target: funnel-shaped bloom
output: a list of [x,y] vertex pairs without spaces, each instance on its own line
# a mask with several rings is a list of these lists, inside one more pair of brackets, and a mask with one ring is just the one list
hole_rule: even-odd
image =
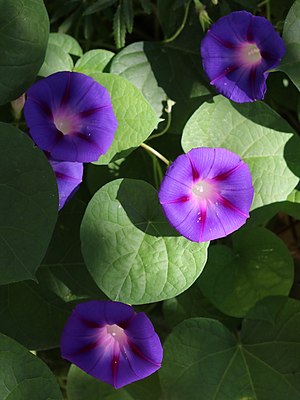
[[51,157],[56,160],[78,162],[89,162],[98,160],[99,156],[106,153],[112,143],[117,126],[117,122],[112,107],[110,96],[107,90],[93,79],[83,74],[74,72],[58,72],[35,83],[27,92],[27,98],[24,109],[25,118],[32,138],[39,148],[49,153]]
[[75,162],[62,162],[51,160],[49,161],[55,174],[58,188],[59,200],[59,210],[64,207],[65,204],[72,195],[77,189],[82,181],[83,173],[83,164]]
[[132,307],[119,302],[105,301],[89,301],[80,304],[75,307],[64,328],[61,338],[61,351],[62,357],[70,361],[92,376],[100,380],[112,385],[117,389],[135,381],[145,378],[160,368],[163,352],[159,338],[147,316],[143,313],[135,313]]
[[263,99],[266,89],[266,80],[268,76],[268,71],[279,64],[284,54],[285,50],[284,42],[268,20],[262,17],[254,16],[250,13],[245,11],[237,11],[220,18],[208,31],[201,44],[201,53],[204,70],[208,76],[211,84],[215,86],[218,91],[226,97],[238,103],[250,102]]
[[252,180],[248,166],[235,154],[223,148],[196,148],[178,157],[169,167],[163,180],[159,192],[159,199],[166,217],[172,226],[182,235],[192,241],[203,242],[223,237],[238,229],[248,218],[254,192],[252,184]]

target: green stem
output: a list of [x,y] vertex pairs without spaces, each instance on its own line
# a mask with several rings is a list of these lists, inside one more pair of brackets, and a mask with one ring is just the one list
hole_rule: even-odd
[[258,4],[257,7],[261,7],[270,1],[268,0],[264,0]]
[[159,180],[157,170],[157,158],[151,153],[149,153],[150,156],[152,160],[153,170],[154,183],[156,188],[160,187],[159,186]]
[[164,135],[169,129],[171,124],[171,113],[167,113],[167,123],[164,129],[158,133],[156,134],[154,134],[150,137],[149,137],[148,141],[153,139],[156,138],[157,138]]
[[266,4],[266,16],[269,21],[271,21],[271,9],[270,0],[268,0]]
[[271,21],[271,9],[270,0],[264,0],[257,5],[259,7],[266,6],[266,16],[269,21]]
[[167,43],[171,42],[177,38],[183,30],[185,26],[188,16],[190,6],[191,2],[189,1],[185,6],[185,10],[183,19],[181,24],[177,31],[176,31],[174,35],[173,34],[170,38],[166,38],[164,41],[163,39],[163,43]]
[[152,159],[153,167],[153,174],[155,186],[158,189],[163,178],[163,173],[159,162],[156,156],[155,157],[152,153],[148,153]]
[[156,168],[158,177],[159,183],[160,184],[163,178],[163,174],[161,166],[157,159],[156,160]]
[[162,161],[168,166],[170,165],[169,160],[168,160],[161,154],[156,150],[150,146],[144,143],[143,142],[140,146],[158,158]]

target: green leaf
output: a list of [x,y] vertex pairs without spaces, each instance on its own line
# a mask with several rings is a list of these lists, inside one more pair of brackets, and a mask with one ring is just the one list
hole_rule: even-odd
[[68,12],[62,23],[58,26],[58,32],[61,33],[66,33],[75,26],[76,26],[76,24],[82,16],[82,3],[80,0],[75,7],[74,11],[70,13]]
[[37,277],[40,286],[46,290],[50,290],[58,296],[65,302],[75,301],[80,299],[101,298],[105,297],[93,281],[84,263],[80,249],[80,238],[79,233],[81,221],[85,210],[85,204],[74,197],[63,209],[60,213],[51,242],[49,246],[45,257],[38,272]]
[[122,11],[124,18],[126,26],[127,31],[130,33],[132,33],[133,27],[133,21],[134,17],[133,12],[133,7],[132,0],[123,0],[122,5]]
[[57,7],[53,8],[53,14],[52,12],[50,23],[52,23],[56,22],[62,17],[66,17],[72,13],[80,4],[81,0],[67,0],[63,2],[65,3],[61,3],[59,8]]
[[172,328],[184,320],[193,317],[204,317],[218,320],[230,328],[236,327],[239,323],[239,319],[229,317],[220,312],[202,293],[199,282],[200,278],[198,278],[194,284],[190,288],[180,295],[174,298],[163,301],[163,309],[164,319],[171,328]]
[[[292,203],[299,204],[300,202],[300,191],[298,190],[293,190],[289,195],[287,198],[287,201]],[[299,217],[298,219],[300,219]]]
[[256,225],[260,225],[265,226],[277,213],[282,212],[296,219],[300,220],[300,193],[298,190],[294,190],[287,198],[287,201],[274,203],[255,209],[251,214],[250,218],[247,222],[247,226]]
[[233,248],[232,249],[224,245],[218,245],[210,247],[208,261],[206,267],[199,279],[199,285],[205,296],[218,308],[226,314],[237,317],[243,317],[256,302],[265,297],[273,295],[288,295],[293,283],[294,269],[294,263],[291,255],[284,243],[275,235],[269,231],[263,228],[255,228],[253,229],[241,230],[232,237]]
[[[91,163],[85,168],[85,181],[91,195],[92,195],[103,186],[107,183],[113,180],[121,177],[124,178],[139,179],[144,180],[155,186],[155,181],[153,178],[154,173],[153,170],[153,160],[145,150],[141,146],[125,158],[120,159],[107,165],[95,165]],[[154,161],[157,161],[156,156]]]
[[0,196],[1,200],[0,217],[0,284],[4,284],[29,279],[34,279],[35,273],[43,258],[51,238],[57,215],[57,206],[58,202],[55,176],[49,163],[42,151],[35,147],[29,137],[17,129],[8,124],[0,123],[0,147],[1,151],[0,164]]
[[288,76],[284,73],[280,71],[275,72],[277,73],[271,73],[268,78],[268,89],[265,96],[265,103],[275,105],[280,112],[283,109],[287,109],[295,112],[297,109],[297,105],[299,98],[299,91]]
[[[217,96],[212,103],[205,103],[194,113],[185,126],[182,138],[182,146],[185,152],[197,147],[223,147],[239,155],[249,165],[253,181],[255,192],[252,209],[274,202],[285,200],[297,184],[299,180],[292,172],[287,164],[294,162],[292,151],[298,151],[299,139],[294,135],[294,131],[283,118],[262,102],[247,104],[233,104],[222,96]],[[297,141],[291,150],[286,154],[289,142]]]
[[159,21],[163,31],[166,37],[170,37],[177,32],[183,20],[185,12],[185,4],[185,0],[173,1],[175,0],[157,0],[157,9]]
[[93,281],[82,259],[80,248],[79,228],[85,209],[85,204],[80,202],[75,196],[61,211],[46,255],[36,275],[39,284],[28,281],[7,285],[0,286],[0,331],[12,337],[30,349],[47,349],[59,346],[61,332],[67,318],[70,314],[75,302],[91,299],[107,299]]
[[108,65],[111,60],[114,56],[114,53],[107,50],[97,49],[95,50],[91,50],[84,54],[77,62],[74,67],[74,71],[83,73],[88,75],[99,72],[103,72]]
[[87,208],[81,227],[82,252],[87,266],[96,283],[110,299],[122,301],[131,304],[142,304],[174,297],[188,288],[200,274],[206,262],[206,251],[209,243],[200,244],[191,242],[180,236],[171,228],[164,217],[158,201],[156,190],[146,182],[128,179],[118,179],[105,185],[94,195]]
[[67,53],[73,55],[80,57],[83,55],[82,49],[77,41],[71,36],[66,34],[60,33],[50,33],[49,37],[49,41],[48,43],[55,45],[59,47]]
[[0,334],[0,398],[7,400],[23,400],[27,399],[46,400],[61,400],[62,397],[54,376],[47,366],[37,357],[32,354],[19,344],[5,335]]
[[112,61],[111,71],[125,77],[141,90],[143,94],[160,117],[162,110],[162,102],[167,98],[171,99],[177,103],[173,106],[172,123],[170,131],[181,135],[184,125],[195,109],[206,99],[210,96],[212,87],[208,88],[208,83],[201,66],[201,61],[199,47],[199,41],[201,38],[198,21],[191,20],[188,25],[187,28],[180,37],[175,41],[170,43],[142,42],[133,43],[122,50]]
[[125,46],[126,30],[126,23],[123,14],[122,10],[122,6],[120,3],[114,15],[113,24],[113,29],[115,44],[117,49],[121,48]]
[[86,8],[86,9],[83,14],[83,16],[91,15],[104,9],[107,8],[117,2],[117,0],[97,0],[99,1],[95,1],[94,4],[93,4]]
[[276,0],[272,2],[272,21],[274,15],[274,20],[279,22],[278,23],[279,27],[282,27],[282,25],[281,25],[284,21],[288,12],[295,0],[287,0],[283,2],[279,0]]
[[85,209],[85,203],[79,200],[75,196],[72,201],[66,204],[64,208],[60,212],[51,241],[48,247],[47,252],[42,262],[41,267],[55,268],[74,267],[78,266],[83,268],[84,264],[81,254],[80,247],[80,240],[79,233],[80,225]]
[[280,65],[277,69],[286,72],[298,89],[300,90],[300,30],[300,0],[296,0],[293,4],[286,18],[283,31],[283,39],[286,46],[286,52],[284,57]]
[[159,86],[156,78],[153,72],[149,59],[155,60],[157,56],[157,45],[153,46],[154,51],[149,50],[148,55],[144,50],[144,46],[149,47],[149,44],[145,44],[145,42],[137,42],[128,46],[115,56],[112,62],[111,68],[111,72],[119,75],[127,79],[135,85],[143,94],[155,110],[159,117],[162,113],[162,102],[167,99],[167,96],[163,89]]
[[164,363],[162,368],[159,372],[160,380],[166,399],[175,400],[183,399],[196,400],[230,400],[234,399],[245,400],[300,400],[300,382],[298,378],[300,371],[300,341],[299,337],[300,315],[300,302],[288,298],[279,297],[265,299],[256,305],[243,322],[239,341],[221,324],[213,319],[197,318],[186,320],[176,327],[164,344]]
[[153,109],[143,96],[139,90],[133,85],[125,79],[117,75],[101,73],[95,73],[90,75],[108,90],[111,96],[113,107],[118,123],[118,128],[112,145],[106,154],[100,158],[96,164],[105,164],[123,157],[123,154],[117,154],[124,151],[128,154],[146,140],[158,124],[158,119]]
[[54,73],[61,71],[72,71],[74,65],[71,56],[60,47],[56,45],[49,42],[44,62],[39,72],[39,76],[46,77]]
[[151,6],[151,0],[140,0],[140,3],[145,13],[150,14],[151,12],[152,7]]
[[116,390],[111,386],[96,379],[82,371],[74,365],[72,365],[69,371],[67,382],[67,392],[69,400],[142,400],[160,400],[161,396],[161,391],[158,379],[158,375],[154,374],[140,381],[131,384],[123,388]]
[[66,321],[71,312],[71,307],[65,304],[57,295],[50,291],[33,282],[27,281],[12,284],[0,286],[0,328],[1,332],[10,336],[28,348],[37,350],[44,349],[48,349],[59,345],[61,332]]
[[44,60],[47,44],[49,32],[49,21],[43,0],[0,0],[0,24],[1,28],[0,35],[0,50],[1,54],[0,63],[0,104],[16,99],[25,91],[34,80]]
[[37,274],[37,278],[39,282],[39,285],[42,289],[49,290],[65,302],[77,302],[82,300],[101,299],[106,300],[107,298],[100,290],[91,277],[86,267],[82,262],[77,265],[72,263],[68,264],[61,263],[62,265],[40,268]]

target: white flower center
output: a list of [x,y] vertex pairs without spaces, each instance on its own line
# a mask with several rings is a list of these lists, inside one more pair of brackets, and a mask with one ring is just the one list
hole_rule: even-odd
[[126,333],[125,335],[124,329],[115,324],[111,325],[107,325],[106,330],[107,328],[107,333],[111,335],[113,338],[119,342],[123,342],[126,338]]
[[212,185],[209,183],[204,181],[200,181],[194,185],[192,189],[192,192],[195,197],[200,200],[206,199],[210,198],[213,194],[214,191]]
[[240,51],[241,51],[240,55],[243,62],[251,66],[256,64],[260,62],[262,58],[259,48],[254,44],[250,44],[248,43],[242,47]]
[[73,125],[72,120],[69,118],[65,116],[61,116],[59,117],[54,117],[54,123],[57,129],[65,135],[67,135],[72,131]]

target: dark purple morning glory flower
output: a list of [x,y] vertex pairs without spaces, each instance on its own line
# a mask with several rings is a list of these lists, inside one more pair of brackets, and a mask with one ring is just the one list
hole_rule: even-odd
[[262,17],[254,16],[250,13],[245,11],[237,11],[229,14],[219,19],[208,31],[201,44],[201,53],[204,70],[209,78],[211,84],[215,86],[218,91],[226,97],[238,103],[250,102],[263,99],[266,89],[266,80],[270,69],[275,68],[280,62],[285,52],[285,47],[284,42],[268,20]]
[[195,148],[185,154],[179,156],[168,169],[159,190],[159,199],[166,217],[171,225],[183,236],[195,242],[204,242],[223,237],[238,229],[243,224],[249,216],[249,212],[254,193],[250,172],[246,163],[241,160],[239,156],[223,148]]
[[78,188],[82,181],[83,173],[83,164],[75,162],[63,162],[59,161],[49,160],[50,163],[55,174],[58,188],[59,200],[59,210],[64,207],[65,204],[72,195]]
[[76,305],[65,326],[61,338],[61,351],[62,357],[70,361],[92,376],[100,380],[112,385],[117,389],[135,381],[145,378],[160,368],[162,360],[163,351],[161,343],[148,317],[143,313],[136,313],[131,306],[119,302],[107,301],[90,301]]
[[98,160],[99,156],[106,153],[112,143],[117,126],[117,121],[113,111],[110,96],[107,90],[93,79],[83,74],[75,72],[58,72],[35,83],[27,92],[27,98],[24,109],[25,118],[32,138],[39,148],[49,153],[51,157],[56,160],[78,162],[89,162]]

